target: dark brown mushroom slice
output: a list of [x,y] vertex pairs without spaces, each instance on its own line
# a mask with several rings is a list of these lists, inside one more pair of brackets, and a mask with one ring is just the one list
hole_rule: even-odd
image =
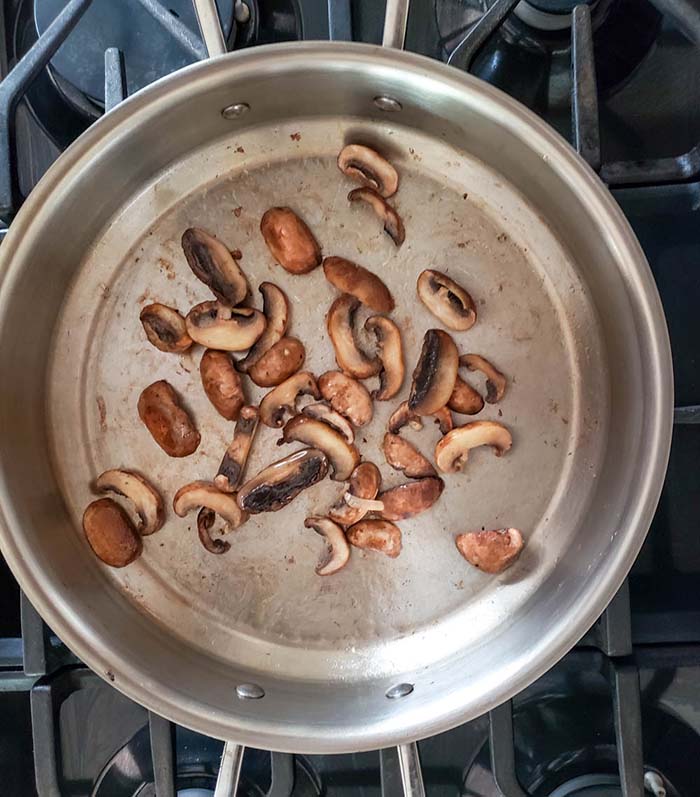
[[232,421],[237,419],[241,410],[245,403],[245,398],[242,379],[229,352],[207,349],[200,360],[200,375],[203,388],[209,400],[221,416],[227,420]]
[[437,475],[432,463],[425,457],[409,442],[399,435],[388,432],[384,435],[383,449],[387,463],[393,468],[403,472],[408,478],[421,478]]
[[369,423],[373,415],[373,408],[371,396],[365,387],[355,379],[339,371],[327,371],[318,378],[318,385],[321,396],[330,404],[333,409],[348,418],[354,426],[361,427]]
[[371,188],[367,187],[362,187],[350,191],[347,198],[351,202],[362,201],[368,204],[383,223],[384,230],[389,236],[397,247],[401,245],[405,239],[405,229],[402,220],[396,211],[378,192]]
[[282,438],[279,443],[299,442],[324,452],[332,469],[332,480],[343,481],[348,479],[360,460],[359,452],[353,444],[349,444],[340,432],[322,421],[302,414],[294,417],[285,425]]
[[216,555],[224,554],[229,551],[231,546],[229,542],[218,538],[211,538],[211,531],[216,519],[216,513],[208,507],[202,507],[199,512],[197,518],[197,524],[198,536],[204,548],[209,552]]
[[176,309],[160,303],[153,303],[146,306],[141,310],[140,319],[149,342],[161,351],[169,353],[181,353],[190,348],[193,342],[191,338],[187,333],[185,320]]
[[413,517],[429,509],[439,498],[444,488],[444,482],[438,477],[427,477],[399,485],[379,494],[378,498],[383,502],[384,508],[381,512],[382,517],[387,520],[396,521]]
[[325,402],[317,402],[305,406],[302,410],[302,414],[315,418],[323,422],[328,424],[342,434],[349,444],[353,444],[355,440],[355,436],[353,428],[350,422],[342,415],[334,410]]
[[237,493],[238,506],[251,514],[282,509],[303,491],[324,478],[328,471],[328,461],[324,453],[317,449],[308,448],[294,453],[270,465],[244,484]]
[[393,522],[380,518],[368,518],[358,522],[350,527],[346,533],[347,539],[352,546],[362,549],[380,552],[391,558],[399,557],[402,547],[401,530]]
[[195,276],[208,286],[220,302],[233,307],[243,301],[248,293],[248,286],[245,276],[228,248],[220,241],[200,228],[188,228],[182,236],[182,247],[187,261]]
[[290,377],[267,394],[260,403],[260,421],[271,428],[281,428],[284,424],[286,414],[295,414],[297,410],[297,402],[304,395],[310,396],[317,400],[321,397],[316,380],[313,374],[307,371],[300,371]]
[[360,302],[376,312],[389,313],[394,309],[394,300],[389,290],[380,278],[367,269],[341,257],[326,257],[323,261],[323,269],[327,280],[343,293],[355,296]]
[[142,552],[142,540],[124,509],[110,498],[103,498],[92,502],[85,510],[82,520],[83,530],[87,541],[94,554],[104,563],[115,568],[122,568],[134,561]]
[[524,546],[524,542],[521,532],[515,528],[504,528],[506,529],[469,532],[458,535],[455,540],[456,545],[461,555],[472,565],[490,574],[496,574],[501,573],[513,564],[519,556]]
[[212,349],[228,351],[242,351],[250,348],[264,332],[266,324],[265,316],[258,310],[246,307],[230,308],[216,301],[202,302],[192,308],[185,319],[188,333],[195,342]]
[[169,456],[178,458],[190,455],[198,448],[201,439],[193,420],[182,404],[179,396],[171,385],[166,380],[159,380],[145,388],[140,395],[138,402],[138,412],[141,419],[155,441]]
[[329,310],[327,316],[327,329],[333,345],[337,364],[345,373],[357,379],[363,379],[378,374],[382,365],[378,357],[368,357],[359,347],[355,338],[354,325],[355,314],[360,304],[358,299],[348,294],[344,294],[336,299]]
[[457,376],[455,386],[448,402],[449,409],[460,414],[473,415],[478,413],[483,409],[484,403],[482,396],[469,384]]
[[242,409],[234,430],[233,438],[225,453],[214,481],[217,488],[223,492],[232,493],[237,489],[243,476],[252,443],[257,429],[259,413],[257,407],[245,405]]
[[322,576],[332,575],[342,569],[350,559],[350,549],[343,529],[328,517],[313,516],[306,518],[304,526],[312,529],[325,539],[325,547],[315,570],[316,574]]
[[425,333],[421,353],[414,371],[408,402],[408,406],[411,411],[420,415],[434,414],[448,403],[454,389],[457,376],[458,362],[458,352],[455,344],[450,335],[442,330],[430,329]]
[[378,389],[373,392],[372,397],[380,401],[392,399],[401,389],[405,374],[405,368],[402,341],[398,326],[390,319],[383,316],[370,316],[365,323],[365,329],[375,334],[379,351],[379,357],[382,365],[379,375],[380,384]]
[[435,460],[439,469],[444,472],[460,472],[466,464],[468,459],[469,451],[473,448],[485,445],[492,447],[496,456],[502,456],[512,447],[512,436],[508,429],[502,424],[492,421],[475,421],[455,428],[440,439],[435,448]]
[[472,371],[477,370],[483,373],[486,378],[486,402],[493,404],[502,400],[505,394],[507,385],[506,377],[488,360],[480,355],[471,353],[460,356],[460,365],[465,366]]
[[[350,477],[348,491],[353,496],[363,501],[370,501],[375,500],[381,485],[381,475],[378,468],[371,462],[362,462],[354,470]],[[370,510],[360,504],[352,506],[348,504],[345,494],[329,511],[330,518],[344,526],[352,525],[362,519]]]
[[384,158],[374,150],[366,146],[357,144],[349,144],[342,149],[337,160],[338,169],[346,175],[377,191],[385,198],[391,197],[398,190],[399,178],[395,168]]
[[306,354],[304,345],[297,338],[285,336],[272,345],[248,370],[248,375],[260,387],[272,387],[280,384],[301,368]]
[[420,274],[417,283],[417,292],[420,299],[427,308],[444,324],[452,330],[465,331],[471,328],[477,320],[477,313],[476,306],[471,296],[463,287],[443,273],[437,270],[427,269]]
[[142,536],[147,536],[159,530],[163,525],[165,518],[165,510],[163,500],[160,494],[147,479],[134,471],[122,469],[109,469],[98,476],[94,486],[98,493],[113,493],[127,499],[131,504],[139,520],[135,530]]
[[185,485],[178,490],[173,499],[173,508],[178,517],[184,517],[193,510],[205,507],[211,510],[225,521],[229,529],[235,529],[241,526],[248,518],[247,513],[238,506],[236,496],[222,492],[213,483],[199,480]]
[[321,249],[308,226],[295,212],[288,207],[273,207],[266,211],[261,220],[260,228],[264,239],[271,253],[275,259],[284,269],[293,274],[306,274],[321,264]]
[[264,331],[248,352],[245,357],[238,361],[237,366],[238,370],[245,373],[258,361],[263,354],[267,351],[285,335],[289,320],[289,304],[286,294],[277,286],[270,282],[264,282],[258,287],[263,299],[263,311],[266,321],[266,326]]

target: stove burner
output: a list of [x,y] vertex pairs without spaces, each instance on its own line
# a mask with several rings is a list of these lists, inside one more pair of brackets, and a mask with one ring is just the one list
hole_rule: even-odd
[[570,30],[571,26],[571,16],[575,6],[583,3],[593,6],[597,5],[597,0],[523,0],[514,8],[514,14],[523,22],[533,28],[544,31]]
[[574,779],[557,788],[549,797],[623,797],[619,777],[615,776],[599,775],[585,775]]

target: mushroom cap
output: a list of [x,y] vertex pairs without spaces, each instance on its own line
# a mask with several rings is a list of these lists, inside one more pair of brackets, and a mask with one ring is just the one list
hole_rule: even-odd
[[462,470],[468,459],[469,450],[478,446],[487,445],[492,447],[496,456],[501,456],[512,447],[512,435],[504,425],[494,421],[475,421],[455,428],[446,434],[437,444],[435,450],[435,460],[439,469],[444,472],[456,472]]
[[454,388],[449,400],[448,405],[449,409],[460,414],[475,415],[483,409],[484,403],[482,396],[469,384],[457,376]]
[[320,558],[315,571],[318,575],[323,576],[331,575],[337,572],[346,565],[350,557],[350,549],[343,529],[336,523],[327,517],[312,516],[305,519],[305,527],[311,528],[324,538],[326,542],[325,549]]
[[430,508],[439,498],[444,488],[444,482],[439,477],[428,477],[398,485],[380,494],[378,498],[384,502],[384,510],[380,513],[385,520],[397,521],[415,516]]
[[378,357],[371,358],[361,351],[356,342],[353,325],[355,313],[360,303],[358,299],[348,294],[343,294],[334,301],[327,314],[327,329],[334,348],[336,361],[341,369],[349,375],[359,379],[367,378],[378,373],[381,368],[381,362]]
[[133,471],[121,469],[110,469],[99,475],[95,483],[96,490],[101,493],[111,492],[123,496],[131,502],[139,519],[136,529],[142,536],[149,535],[159,530],[163,525],[165,518],[165,510],[163,500],[158,491],[141,475]]
[[221,416],[230,421],[236,420],[245,402],[245,398],[242,380],[240,375],[237,371],[232,358],[228,352],[208,349],[203,353],[200,363],[200,375],[203,388],[209,400]]
[[384,230],[389,236],[397,247],[401,246],[405,239],[405,229],[401,218],[394,208],[376,191],[372,188],[368,187],[360,187],[349,192],[347,198],[352,203],[359,201],[367,203],[382,222]]
[[480,355],[471,353],[460,356],[460,365],[465,366],[472,371],[477,370],[483,373],[486,377],[486,403],[496,403],[502,400],[506,392],[507,382],[505,375],[498,370],[490,361]]
[[304,345],[297,338],[286,336],[281,338],[259,357],[255,363],[248,369],[248,375],[258,386],[265,387],[275,386],[287,379],[301,367],[304,361],[306,353]]
[[400,554],[402,546],[401,531],[395,524],[387,520],[379,518],[370,518],[361,520],[350,527],[346,533],[347,539],[354,547],[376,551],[382,553],[391,558],[396,558]]
[[388,432],[384,435],[383,450],[388,464],[393,468],[403,472],[408,478],[420,478],[437,475],[432,463],[425,457],[409,442],[399,435]]
[[266,425],[272,428],[279,428],[283,426],[286,412],[292,414],[296,412],[296,401],[303,395],[311,395],[315,400],[321,397],[314,375],[307,371],[300,371],[290,377],[265,395],[260,404],[260,420]]
[[271,253],[277,262],[290,273],[297,274],[305,274],[317,267],[321,262],[321,249],[308,226],[294,211],[287,207],[273,207],[266,211],[261,219],[260,228],[264,239]]
[[378,191],[386,199],[396,193],[399,183],[399,178],[395,168],[384,158],[374,150],[366,146],[357,144],[349,144],[342,149],[337,160],[337,164],[340,171],[365,185]]
[[263,334],[266,323],[265,316],[258,310],[245,307],[229,308],[215,300],[198,304],[192,308],[185,319],[188,334],[196,342],[208,348],[227,351],[242,351],[249,348]]
[[454,540],[460,553],[469,563],[485,572],[492,574],[500,573],[512,565],[519,556],[524,546],[524,542],[521,532],[514,527],[497,530],[467,532],[459,535]]
[[116,502],[109,498],[102,498],[90,503],[83,514],[82,523],[86,540],[97,557],[107,565],[117,568],[124,567],[137,559],[142,550],[142,541],[125,511]]
[[193,341],[187,333],[185,320],[176,309],[160,303],[153,303],[144,307],[140,313],[140,319],[149,342],[159,350],[168,353],[182,353],[192,346]]
[[371,421],[373,414],[373,406],[371,396],[365,387],[355,379],[340,371],[327,371],[318,378],[318,385],[321,396],[327,401],[335,411],[348,418],[355,427],[362,427]]
[[343,293],[353,295],[362,303],[377,312],[388,313],[394,309],[394,300],[389,290],[380,278],[367,269],[341,257],[326,257],[323,261],[323,268],[326,279]]
[[[354,470],[350,477],[348,490],[350,494],[364,500],[374,500],[381,486],[381,475],[379,470],[373,462],[362,462]],[[343,496],[329,511],[329,516],[336,522],[346,526],[356,523],[364,517],[368,510],[358,506],[350,506],[345,499],[345,492]]]
[[178,490],[173,499],[173,509],[178,516],[184,517],[194,509],[208,508],[218,515],[233,529],[237,528],[245,522],[248,517],[247,513],[240,508],[234,495],[221,492],[213,483],[199,480],[185,485]]
[[471,328],[477,320],[476,306],[470,294],[461,286],[442,272],[426,268],[419,276],[417,283],[417,292],[420,299],[427,308],[444,324],[452,330],[465,331]]
[[245,373],[256,363],[263,354],[285,335],[289,319],[289,304],[286,294],[277,286],[270,282],[264,282],[259,285],[259,290],[263,298],[263,313],[266,319],[266,326],[264,331],[248,352],[245,357],[238,361],[237,366],[238,370]]
[[178,458],[190,455],[197,449],[201,438],[189,413],[182,407],[179,396],[171,385],[166,380],[159,380],[146,387],[140,395],[138,402],[138,412],[141,419],[155,441],[169,456]]
[[334,410],[325,402],[317,402],[305,406],[302,410],[302,414],[317,419],[326,423],[342,434],[349,444],[353,444],[355,439],[354,431],[350,422],[342,415]]
[[437,412],[448,403],[455,386],[458,366],[458,352],[454,342],[449,334],[440,329],[430,329],[425,333],[421,353],[414,371],[408,402],[409,409],[420,415],[429,415]]
[[220,302],[233,307],[244,300],[248,292],[248,286],[245,276],[228,248],[220,241],[200,228],[188,228],[182,236],[182,247],[187,261],[195,276],[208,286]]
[[332,470],[332,478],[337,481],[343,481],[349,478],[352,472],[359,462],[360,456],[356,447],[348,443],[341,433],[334,428],[320,420],[302,414],[294,417],[284,427],[282,441],[286,443],[293,442],[299,442],[322,451],[326,454]]
[[390,319],[383,316],[370,316],[365,323],[365,329],[375,333],[379,350],[379,356],[382,366],[379,374],[380,384],[379,389],[373,392],[373,397],[379,400],[388,400],[394,397],[400,390],[404,381],[405,369],[403,349],[400,331],[397,325]]

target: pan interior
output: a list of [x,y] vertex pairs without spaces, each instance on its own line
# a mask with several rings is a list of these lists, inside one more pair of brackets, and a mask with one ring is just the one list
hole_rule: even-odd
[[[59,318],[47,384],[50,435],[57,478],[78,536],[82,511],[92,497],[89,485],[102,470],[118,466],[139,470],[160,489],[170,510],[164,529],[144,541],[144,556],[123,571],[104,568],[104,578],[157,623],[188,644],[236,665],[298,678],[362,679],[429,665],[465,646],[479,646],[508,624],[572,545],[602,453],[608,407],[607,376],[594,310],[568,252],[506,178],[439,140],[391,124],[366,128],[360,120],[299,121],[237,133],[200,150],[157,176],[113,221],[79,267]],[[346,256],[378,273],[393,293],[406,353],[407,379],[397,400],[375,404],[375,419],[356,434],[364,458],[378,463],[387,486],[405,480],[386,465],[380,446],[390,411],[405,397],[425,329],[441,326],[416,299],[416,277],[425,268],[439,268],[465,286],[477,301],[479,320],[471,331],[452,333],[461,352],[476,352],[492,360],[510,379],[507,396],[475,418],[503,421],[513,433],[513,449],[501,459],[485,448],[474,451],[463,474],[446,475],[444,496],[429,512],[401,523],[404,549],[397,560],[353,549],[350,565],[333,577],[321,578],[313,573],[322,540],[302,524],[309,514],[323,514],[344,488],[326,479],[277,513],[257,515],[228,537],[232,549],[224,556],[210,555],[198,542],[193,517],[178,519],[170,509],[173,493],[188,481],[213,478],[233,428],[207,402],[199,378],[200,347],[182,356],[161,353],[148,344],[137,316],[144,305],[157,300],[186,312],[194,303],[213,298],[187,267],[179,242],[185,227],[202,226],[237,250],[259,307],[258,284],[268,279],[285,290],[293,307],[289,333],[304,341],[307,368],[318,374],[335,366],[324,315],[337,293],[319,269],[307,276],[292,276],[275,264],[258,231],[261,214],[272,205],[290,205],[310,224],[326,255]],[[336,153],[348,140],[376,143],[397,166],[402,180],[394,202],[406,225],[406,242],[397,250],[367,206],[350,206],[345,196],[354,185],[335,168]],[[142,388],[165,378],[181,393],[195,418],[203,439],[195,454],[182,460],[167,458],[142,426],[135,408]],[[456,532],[510,526],[522,529],[528,545],[517,565],[500,577],[487,576],[464,562],[453,545]],[[275,445],[280,433],[261,426],[248,467],[248,475],[294,449]],[[406,435],[430,454],[440,433],[429,421],[421,432]],[[251,403],[265,393],[248,382]],[[479,375],[461,374],[480,389]],[[459,424],[476,419],[455,415]]]

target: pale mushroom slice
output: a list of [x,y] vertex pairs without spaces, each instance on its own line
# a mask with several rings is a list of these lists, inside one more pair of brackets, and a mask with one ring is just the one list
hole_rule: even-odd
[[455,539],[455,543],[461,555],[472,565],[490,574],[497,574],[502,572],[512,565],[519,556],[524,546],[524,540],[521,532],[515,528],[504,528],[506,529],[468,532],[458,535]]
[[284,424],[286,414],[295,414],[297,410],[297,402],[303,395],[308,395],[317,400],[321,397],[317,383],[313,374],[307,371],[300,371],[290,377],[264,396],[260,404],[260,421],[271,428],[281,428]]
[[377,191],[383,198],[389,198],[398,191],[399,179],[396,169],[384,158],[374,150],[366,146],[358,144],[349,144],[342,149],[337,160],[338,169],[346,175]]
[[417,283],[417,292],[420,299],[427,308],[444,324],[451,329],[459,331],[465,331],[471,328],[477,320],[477,313],[476,306],[471,296],[463,287],[443,273],[437,270],[427,269],[420,274]]
[[317,575],[324,576],[331,575],[342,569],[350,559],[350,548],[343,529],[336,523],[327,517],[312,516],[305,519],[304,527],[311,528],[321,536],[325,538],[324,550],[315,569]]
[[197,516],[197,530],[200,541],[207,551],[214,554],[219,555],[227,553],[231,546],[229,542],[221,539],[211,537],[211,531],[216,519],[216,513],[207,507],[202,507]]
[[342,434],[349,444],[353,444],[355,440],[355,436],[353,428],[350,422],[342,415],[334,410],[326,402],[317,402],[305,406],[302,410],[302,414],[317,419],[326,423]]
[[[363,518],[368,511],[374,511],[378,506],[374,502],[381,485],[381,474],[374,463],[368,462],[362,462],[354,470],[350,477],[348,489],[340,500],[329,510],[329,516],[336,522],[344,526],[348,526],[357,522]],[[354,498],[358,500],[349,503]],[[383,503],[379,510],[383,509]]]
[[421,353],[414,371],[408,402],[408,408],[419,415],[427,415],[434,414],[448,404],[456,383],[458,364],[458,352],[454,342],[448,333],[438,329],[430,329],[425,333]]
[[341,257],[326,257],[323,261],[323,269],[327,280],[343,293],[353,295],[362,303],[376,312],[389,313],[394,309],[394,300],[389,290],[380,278],[367,269]]
[[104,563],[115,568],[122,568],[134,561],[141,554],[143,545],[141,537],[136,531],[130,519],[122,507],[110,498],[102,498],[90,503],[83,514],[82,523],[84,533],[87,541],[94,554]]
[[258,310],[246,307],[230,308],[216,301],[207,301],[199,304],[192,308],[186,318],[187,332],[194,341],[208,348],[227,351],[242,351],[250,348],[263,333],[266,325],[265,316]]
[[421,478],[437,475],[432,463],[425,457],[408,441],[398,435],[387,432],[383,440],[383,449],[387,463],[393,468],[403,472],[408,478]]
[[178,517],[184,517],[193,510],[205,507],[213,511],[217,515],[222,518],[230,529],[235,529],[241,526],[247,519],[248,515],[237,503],[236,496],[222,492],[211,482],[199,480],[185,485],[178,490],[173,499],[173,508]]
[[139,317],[149,342],[159,350],[168,353],[182,353],[191,347],[193,340],[187,333],[185,320],[176,309],[160,303],[152,303],[142,309]]
[[275,259],[284,269],[293,274],[305,274],[317,267],[321,262],[321,249],[308,226],[294,211],[287,207],[274,207],[266,211],[261,220],[260,229],[268,248]]
[[354,316],[360,304],[358,299],[348,294],[343,294],[334,301],[327,314],[327,329],[334,348],[336,361],[341,370],[347,374],[358,379],[363,379],[378,374],[381,368],[381,362],[378,357],[370,358],[360,349],[355,338],[354,327]]
[[195,276],[208,286],[220,302],[233,307],[244,300],[248,292],[248,286],[245,276],[228,248],[220,241],[200,228],[189,228],[183,234],[181,243],[186,259]]
[[346,533],[347,539],[352,546],[362,549],[380,552],[391,558],[399,557],[402,547],[401,530],[393,522],[380,518],[369,518],[360,521],[351,526]]
[[439,477],[427,477],[399,485],[379,494],[378,498],[383,502],[384,507],[381,513],[382,517],[387,520],[396,521],[416,516],[430,508],[439,498],[444,488],[444,482]]
[[266,321],[266,326],[264,331],[248,352],[245,357],[237,362],[237,369],[245,374],[260,358],[267,351],[285,335],[289,320],[289,304],[286,294],[277,286],[270,282],[264,282],[259,285],[259,290],[263,298],[263,311]]
[[163,525],[165,518],[165,510],[163,500],[159,492],[142,476],[134,471],[121,469],[110,469],[99,475],[95,483],[96,491],[102,493],[113,493],[127,499],[132,505],[139,521],[135,529],[143,536],[149,535],[159,530]]
[[305,347],[297,338],[286,336],[281,338],[259,357],[256,363],[249,368],[248,374],[255,384],[261,387],[272,387],[280,384],[301,368],[306,355]]
[[439,469],[444,472],[457,472],[462,470],[467,463],[469,451],[473,448],[485,445],[492,447],[496,456],[502,456],[512,447],[512,435],[504,425],[494,421],[475,421],[455,428],[444,436],[437,444],[435,450],[435,460]]
[[232,421],[237,419],[242,408],[245,404],[245,398],[241,376],[237,371],[230,353],[211,349],[206,349],[200,361],[200,375],[203,388],[209,400],[221,416],[227,420]]
[[361,427],[369,423],[373,416],[373,408],[371,396],[365,387],[355,379],[339,371],[327,371],[318,378],[318,385],[321,396],[330,404],[333,409],[349,419],[354,426]]
[[255,476],[242,485],[237,494],[238,506],[251,513],[274,511],[281,509],[294,499],[302,491],[324,478],[328,470],[328,461],[326,455],[318,449],[308,448],[296,452],[266,467]]
[[379,356],[382,366],[379,374],[380,386],[372,394],[375,399],[382,401],[392,399],[400,390],[404,380],[405,368],[402,341],[398,326],[390,319],[383,316],[370,316],[365,323],[365,329],[375,334],[379,351]]
[[285,425],[281,442],[299,442],[324,452],[330,464],[332,471],[332,479],[336,481],[344,481],[348,479],[360,460],[359,452],[353,444],[349,444],[342,434],[332,427],[322,421],[302,414],[294,417]]
[[490,361],[480,355],[471,353],[460,356],[460,365],[465,366],[472,371],[477,370],[484,374],[486,378],[486,403],[497,403],[502,400],[505,394],[507,385],[507,380],[504,374],[499,371]]
[[396,211],[378,192],[371,188],[367,187],[362,187],[350,191],[347,197],[350,202],[362,201],[368,204],[383,224],[384,230],[389,236],[397,247],[401,246],[405,239],[405,229],[402,219]]
[[190,414],[182,405],[180,397],[172,386],[165,380],[159,380],[146,387],[140,394],[137,407],[139,416],[155,441],[169,456],[178,458],[188,456],[194,452],[199,445],[201,437]]
[[469,384],[457,376],[455,382],[455,386],[448,402],[449,409],[460,414],[473,415],[478,413],[483,409],[484,401],[481,395]]
[[257,429],[259,413],[256,406],[244,406],[241,411],[234,430],[233,438],[225,453],[214,481],[217,488],[223,492],[234,493],[241,481],[254,437]]

